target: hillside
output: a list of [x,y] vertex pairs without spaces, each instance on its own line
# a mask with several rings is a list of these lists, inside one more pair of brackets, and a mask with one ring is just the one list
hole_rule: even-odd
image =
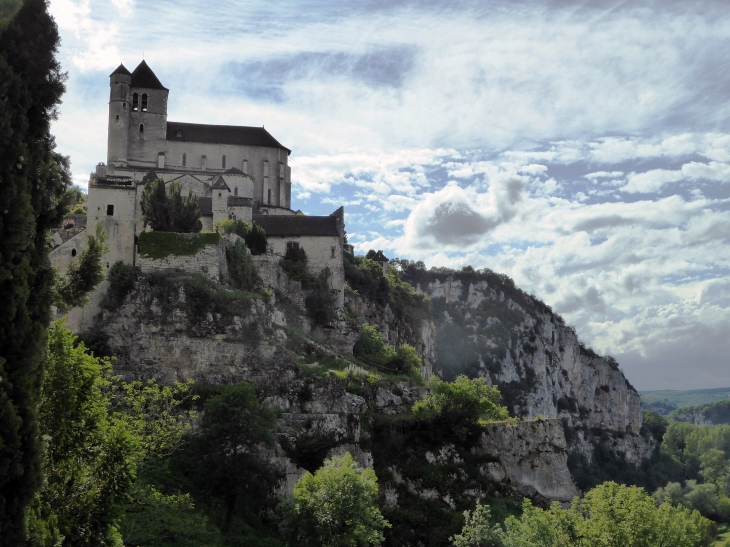
[[[315,470],[328,455],[350,451],[359,463],[374,468],[380,480],[385,514],[396,525],[388,534],[388,545],[438,545],[458,529],[461,512],[479,498],[504,508],[525,496],[542,503],[553,500],[568,501],[582,489],[636,470],[650,457],[656,443],[642,424],[639,396],[612,359],[602,358],[580,343],[574,330],[544,304],[516,287],[510,278],[487,271],[428,270],[402,261],[385,277],[380,265],[350,254],[345,265],[347,283],[344,309],[335,310],[335,321],[322,324],[309,306],[313,292],[288,277],[275,258],[263,254],[252,261],[270,284],[247,292],[195,275],[167,272],[140,274],[125,295],[112,286],[107,305],[87,338],[101,340],[116,357],[115,372],[127,379],[156,379],[166,383],[192,378],[200,386],[248,381],[262,390],[265,404],[279,412],[276,447],[266,456],[284,471],[285,479],[279,495],[288,495],[305,470]],[[424,378],[435,374],[449,381],[459,374],[482,378],[499,387],[513,420],[467,431],[448,423],[426,427],[413,419],[410,409],[426,392],[417,378],[368,358],[352,356],[365,324],[375,326],[388,346],[412,346],[420,359]]]
[[723,400],[730,399],[730,388],[713,388],[709,389],[689,390],[670,390],[640,391],[639,394],[641,398],[642,407],[659,413],[665,415],[680,407],[704,405]]

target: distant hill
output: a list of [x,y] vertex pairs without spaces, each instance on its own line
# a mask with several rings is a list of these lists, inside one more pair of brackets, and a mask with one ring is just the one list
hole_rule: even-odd
[[723,400],[703,405],[680,407],[669,414],[668,417],[673,420],[700,425],[709,425],[730,424],[730,400]]
[[694,390],[673,390],[639,391],[643,408],[657,412],[661,414],[666,415],[680,407],[686,407],[710,404],[716,402],[730,399],[730,387],[718,388]]

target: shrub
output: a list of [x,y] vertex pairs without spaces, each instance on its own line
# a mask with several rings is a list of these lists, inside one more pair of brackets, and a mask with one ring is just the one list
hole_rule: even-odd
[[245,238],[246,244],[250,250],[252,255],[256,255],[265,254],[267,250],[267,237],[264,229],[255,222],[252,225]]
[[460,374],[454,382],[444,382],[433,376],[428,383],[431,393],[421,400],[415,403],[412,409],[416,418],[422,421],[428,421],[440,425],[451,432],[459,439],[465,439],[470,431],[482,423],[495,420],[503,420],[508,418],[508,410],[501,404],[501,396],[498,388],[488,385],[483,378],[470,379]]
[[108,275],[109,285],[104,306],[109,309],[113,309],[121,305],[129,292],[133,290],[137,279],[137,273],[135,267],[131,265],[125,264],[121,261],[117,261],[111,267]]
[[186,197],[181,196],[181,187],[179,183],[174,181],[170,183],[166,190],[164,180],[154,179],[145,183],[141,199],[141,208],[145,226],[149,224],[154,231],[173,232],[198,232],[202,229],[201,214],[196,195],[192,192]]

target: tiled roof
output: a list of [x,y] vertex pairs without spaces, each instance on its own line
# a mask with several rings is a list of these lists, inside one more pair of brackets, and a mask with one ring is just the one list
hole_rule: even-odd
[[337,229],[337,218],[333,216],[304,216],[270,215],[254,215],[252,220],[263,228],[268,236],[294,236],[298,235],[303,236],[339,236]]
[[120,64],[109,76],[111,77],[112,75],[117,74],[131,75],[131,74],[127,68],[122,64]]
[[227,206],[245,206],[252,207],[253,203],[252,198],[245,197],[241,196],[228,196],[227,201]]
[[211,187],[213,189],[224,189],[230,191],[229,187],[225,181],[222,176],[218,176]]
[[[180,140],[186,142],[194,142],[227,144],[246,145],[279,148],[291,152],[290,150],[282,145],[269,133],[262,127],[215,125],[186,123],[180,122],[167,122],[166,140],[171,141]],[[181,136],[177,136],[179,131]]]
[[198,197],[198,203],[202,216],[212,216],[212,197]]
[[161,83],[154,73],[144,60],[135,68],[135,69],[132,73],[131,87],[135,87],[153,89],[168,90]]

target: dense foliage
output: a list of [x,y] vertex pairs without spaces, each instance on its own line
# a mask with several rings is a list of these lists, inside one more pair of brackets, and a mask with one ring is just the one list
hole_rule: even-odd
[[61,312],[88,304],[90,294],[94,289],[104,278],[104,270],[102,257],[110,249],[105,245],[106,239],[106,234],[101,224],[97,224],[95,235],[88,235],[86,248],[80,255],[72,260],[68,269],[64,276],[57,281],[55,285],[54,303]]
[[379,544],[384,540],[383,529],[391,526],[382,515],[378,506],[378,483],[374,470],[359,467],[347,452],[344,456],[335,456],[325,461],[323,466],[313,474],[306,472],[295,486],[293,501],[288,508],[288,514],[282,524],[283,532],[292,545],[319,547],[365,547]]
[[659,506],[642,488],[622,486],[608,482],[586,493],[583,499],[575,498],[570,508],[564,510],[557,501],[545,509],[536,507],[528,500],[524,500],[522,515],[508,517],[503,526],[493,526],[489,512],[479,505],[474,512],[465,512],[466,523],[461,533],[451,537],[454,547],[624,547],[705,547],[713,544],[716,531],[714,523],[702,517],[698,512],[664,503]]
[[180,184],[175,181],[168,183],[167,188],[163,180],[153,178],[145,183],[141,199],[141,209],[145,226],[149,224],[153,231],[170,232],[198,232],[202,229],[201,215],[197,195],[191,191],[186,197],[182,197]]
[[501,395],[497,387],[489,386],[483,378],[470,379],[462,375],[453,382],[444,382],[433,375],[427,384],[431,392],[413,406],[413,413],[417,419],[436,423],[445,428],[450,428],[457,438],[466,438],[469,432],[480,424],[496,420],[504,420],[509,417],[507,409],[501,405]]
[[404,374],[422,381],[420,370],[422,366],[421,361],[413,347],[407,344],[401,345],[397,350],[385,344],[377,327],[366,323],[361,328],[359,336],[353,348],[353,355],[368,364],[372,364],[391,373]]
[[253,291],[260,287],[260,281],[254,264],[244,242],[238,239],[235,244],[226,248],[227,278],[230,283],[235,287],[242,290]]
[[109,285],[104,303],[104,307],[110,309],[114,309],[122,304],[125,298],[134,288],[137,278],[137,272],[134,266],[126,264],[121,261],[116,261],[109,270],[108,277]]
[[164,232],[152,232],[146,231],[139,234],[138,247],[139,254],[154,259],[161,259],[170,256],[191,256],[196,254],[207,245],[219,244],[221,240],[220,234],[216,232],[205,232],[192,235],[188,234],[184,235],[170,231]]
[[110,361],[89,356],[83,344],[77,344],[75,336],[60,321],[49,331],[47,367],[42,386],[39,409],[41,434],[44,440],[43,463],[44,486],[34,500],[29,526],[31,545],[40,547],[118,545],[121,537],[117,523],[127,507],[135,501],[135,480],[139,469],[151,458],[174,451],[190,426],[193,415],[179,408],[187,398],[191,385],[158,386],[154,381],[126,383],[110,376]]
[[67,211],[70,200],[67,190],[71,184],[68,159],[57,153],[49,129],[64,90],[65,75],[56,59],[59,42],[57,27],[49,14],[45,0],[27,0],[23,2],[4,2],[0,27],[0,178],[0,331],[0,499],[0,545],[18,545],[24,540],[27,508],[41,484],[41,446],[36,414],[43,368],[43,353],[45,349],[45,331],[49,323],[54,275],[48,259],[47,232],[58,225]]
[[681,407],[671,412],[667,417],[679,421],[692,421],[698,418],[707,423],[716,425],[721,424],[730,424],[730,400],[725,400],[702,405]]

